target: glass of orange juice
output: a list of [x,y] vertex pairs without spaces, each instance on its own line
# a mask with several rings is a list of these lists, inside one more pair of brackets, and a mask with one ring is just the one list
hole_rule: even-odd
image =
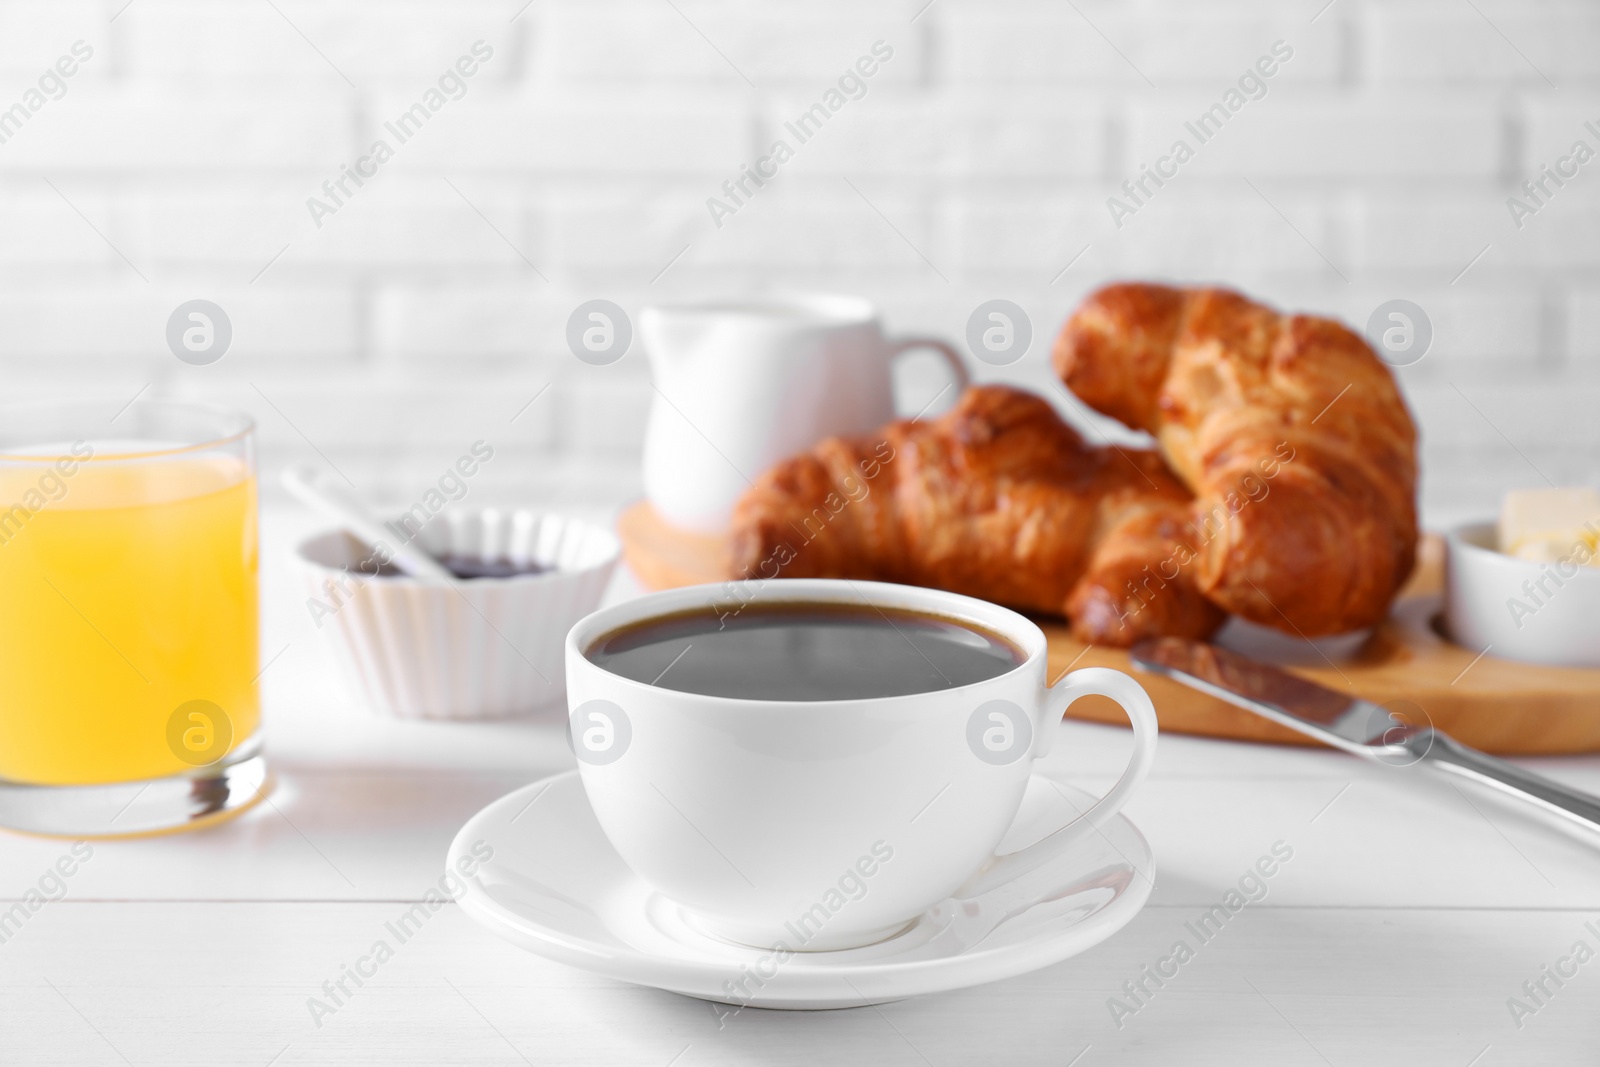
[[219,818],[254,803],[270,785],[258,738],[258,545],[253,423],[246,415],[192,403],[136,401],[122,410],[86,403],[0,406],[0,826],[50,835],[127,835],[175,829]]

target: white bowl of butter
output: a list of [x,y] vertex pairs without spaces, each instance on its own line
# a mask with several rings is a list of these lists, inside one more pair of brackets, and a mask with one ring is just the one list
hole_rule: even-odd
[[1468,524],[1448,533],[1444,622],[1453,641],[1476,652],[1538,664],[1600,668],[1600,493],[1593,489],[1516,490],[1506,497],[1499,522]]

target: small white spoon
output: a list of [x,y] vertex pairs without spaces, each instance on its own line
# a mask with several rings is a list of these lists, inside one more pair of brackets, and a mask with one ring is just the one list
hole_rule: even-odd
[[402,541],[371,512],[366,503],[353,489],[312,467],[291,465],[283,472],[282,483],[291,494],[366,543],[370,548],[388,552],[388,562],[409,576],[421,579],[454,582],[457,578],[451,571],[423,550],[414,540]]

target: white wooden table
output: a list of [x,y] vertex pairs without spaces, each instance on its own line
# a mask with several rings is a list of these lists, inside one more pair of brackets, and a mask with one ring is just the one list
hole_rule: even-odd
[[[307,1002],[383,935],[383,927],[437,882],[446,845],[465,819],[500,794],[571,764],[556,723],[512,726],[408,724],[374,718],[330,691],[318,638],[287,574],[284,553],[305,520],[272,510],[265,516],[265,657],[279,656],[263,676],[269,749],[282,783],[271,802],[212,830],[140,841],[98,843],[52,901],[0,946],[0,1063],[62,1064],[619,1063],[685,1067],[702,1064],[1407,1064],[1596,1063],[1600,1058],[1600,957],[1586,962],[1538,1005],[1522,990],[1582,942],[1600,952],[1600,844],[1555,832],[1480,794],[1332,754],[1164,736],[1153,775],[1127,811],[1153,844],[1159,869],[1151,903],[1128,929],[1083,956],[1030,975],[976,989],[872,1008],[816,1013],[745,1011],[722,1022],[709,1004],[590,976],[512,948],[465,919],[453,905],[442,910],[335,1013],[315,1022]],[[1126,731],[1068,722],[1049,762],[1103,790],[1127,752]],[[1185,929],[1279,841],[1294,852],[1254,902],[1203,946]],[[0,900],[21,900],[71,844],[0,833]],[[1138,1011],[1115,1020],[1109,1005],[1182,937],[1197,951]],[[1600,793],[1600,758],[1529,761],[1551,775]],[[1509,997],[1538,1010],[1514,1020]]]

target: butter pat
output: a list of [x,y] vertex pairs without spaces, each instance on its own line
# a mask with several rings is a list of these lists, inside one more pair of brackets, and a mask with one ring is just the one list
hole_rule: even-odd
[[1600,566],[1600,492],[1592,488],[1554,488],[1511,491],[1504,500],[1498,527],[1499,550],[1515,557],[1536,562],[1555,563],[1571,558],[1591,566]]

